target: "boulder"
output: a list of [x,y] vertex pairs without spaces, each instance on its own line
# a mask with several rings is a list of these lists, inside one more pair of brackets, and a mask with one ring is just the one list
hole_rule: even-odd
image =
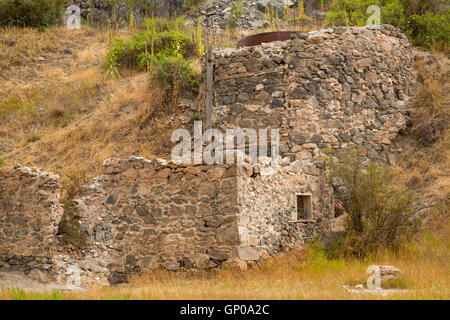
[[228,260],[222,264],[223,268],[228,269],[235,269],[244,271],[247,270],[247,262],[242,260],[238,258],[233,258]]
[[260,259],[262,251],[262,247],[241,246],[240,246],[238,249],[238,254],[240,258],[240,259],[248,261],[256,261]]

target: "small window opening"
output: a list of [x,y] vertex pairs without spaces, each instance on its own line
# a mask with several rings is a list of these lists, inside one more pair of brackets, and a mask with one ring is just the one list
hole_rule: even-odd
[[297,205],[296,220],[313,220],[312,207],[312,195],[308,194],[298,194],[296,195]]

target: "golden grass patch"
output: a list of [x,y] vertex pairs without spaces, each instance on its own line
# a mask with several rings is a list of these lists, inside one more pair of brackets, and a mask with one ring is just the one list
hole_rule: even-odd
[[[63,299],[147,299],[154,300],[177,299],[198,299],[202,300],[219,299],[319,299],[329,300],[342,299],[450,299],[449,240],[449,223],[440,223],[440,230],[428,229],[416,240],[408,244],[399,253],[385,252],[362,260],[352,259],[347,260],[341,259],[328,260],[322,251],[313,247],[291,251],[260,263],[244,271],[226,269],[209,272],[170,272],[158,270],[133,277],[126,287],[94,287],[85,292],[63,292]],[[378,295],[349,293],[342,286],[351,283],[362,283],[367,279],[366,268],[372,264],[394,265],[405,273],[400,285],[408,292],[393,294],[385,297]],[[6,289],[0,292],[0,299],[16,299],[20,292],[9,293]],[[41,299],[52,299],[54,292],[41,293]],[[36,299],[36,293],[30,293],[28,297]]]

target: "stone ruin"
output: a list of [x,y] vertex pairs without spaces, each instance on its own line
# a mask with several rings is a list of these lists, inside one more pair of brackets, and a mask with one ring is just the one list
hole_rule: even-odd
[[315,160],[326,148],[343,149],[351,145],[360,145],[366,148],[371,158],[385,156],[389,153],[392,140],[409,125],[409,98],[413,95],[416,84],[416,76],[414,68],[414,52],[406,37],[397,29],[388,25],[383,25],[378,28],[368,27],[332,28],[305,34],[293,35],[290,41],[266,43],[259,46],[214,51],[214,106],[212,110],[213,128],[280,128],[280,154],[293,160]]
[[317,166],[308,161],[282,162],[277,173],[271,168],[270,157],[258,164],[182,166],[160,159],[148,160],[137,156],[127,159],[107,159],[104,163],[104,173],[84,187],[84,197],[75,201],[81,231],[86,234],[89,245],[70,260],[55,238],[59,223],[63,214],[58,177],[26,167],[0,168],[1,245],[0,258],[4,269],[27,272],[36,269],[64,278],[67,271],[63,265],[81,268],[80,276],[95,277],[115,283],[126,281],[128,274],[158,268],[170,270],[209,269],[225,264],[246,268],[247,262],[251,263],[287,249],[303,245],[322,231],[330,228],[334,217],[330,187],[325,183]]
[[87,238],[87,246],[78,252],[70,251],[58,241],[57,230],[64,210],[61,202],[59,176],[36,169],[19,166],[0,168],[0,269],[29,273],[43,281],[54,279],[76,288],[93,283],[116,283],[127,281],[128,275],[158,268],[170,270],[209,269],[228,265],[242,268],[280,252],[300,246],[334,227],[335,219],[332,188],[324,179],[319,157],[326,148],[342,150],[351,145],[361,145],[368,149],[368,158],[382,158],[389,154],[392,140],[408,125],[408,100],[415,88],[414,51],[402,33],[390,26],[375,28],[336,28],[295,36],[291,40],[247,48],[214,51],[214,73],[212,117],[213,127],[220,129],[235,128],[280,128],[280,166],[278,172],[271,169],[271,158],[260,157],[255,164],[183,166],[161,159],[149,160],[133,156],[126,159],[105,159],[103,174],[84,186],[83,197],[75,200],[75,214],[80,222],[80,232]]

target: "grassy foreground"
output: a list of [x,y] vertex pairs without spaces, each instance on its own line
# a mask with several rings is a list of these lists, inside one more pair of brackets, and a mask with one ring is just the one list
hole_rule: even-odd
[[[3,289],[0,293],[0,299],[138,299],[160,300],[167,299],[340,299],[450,299],[449,239],[448,235],[450,230],[448,222],[436,221],[431,228],[422,233],[420,237],[397,253],[387,252],[363,260],[349,259],[328,260],[320,249],[312,247],[291,252],[266,261],[245,271],[221,270],[214,273],[171,273],[163,271],[156,271],[133,278],[127,287],[95,287],[83,292],[26,292],[20,289]],[[384,297],[379,295],[350,293],[341,287],[346,284],[355,284],[364,282],[367,278],[366,269],[370,264],[382,264],[393,265],[401,269],[405,275],[402,281],[397,283],[398,288],[409,290],[403,293],[397,293]]]

